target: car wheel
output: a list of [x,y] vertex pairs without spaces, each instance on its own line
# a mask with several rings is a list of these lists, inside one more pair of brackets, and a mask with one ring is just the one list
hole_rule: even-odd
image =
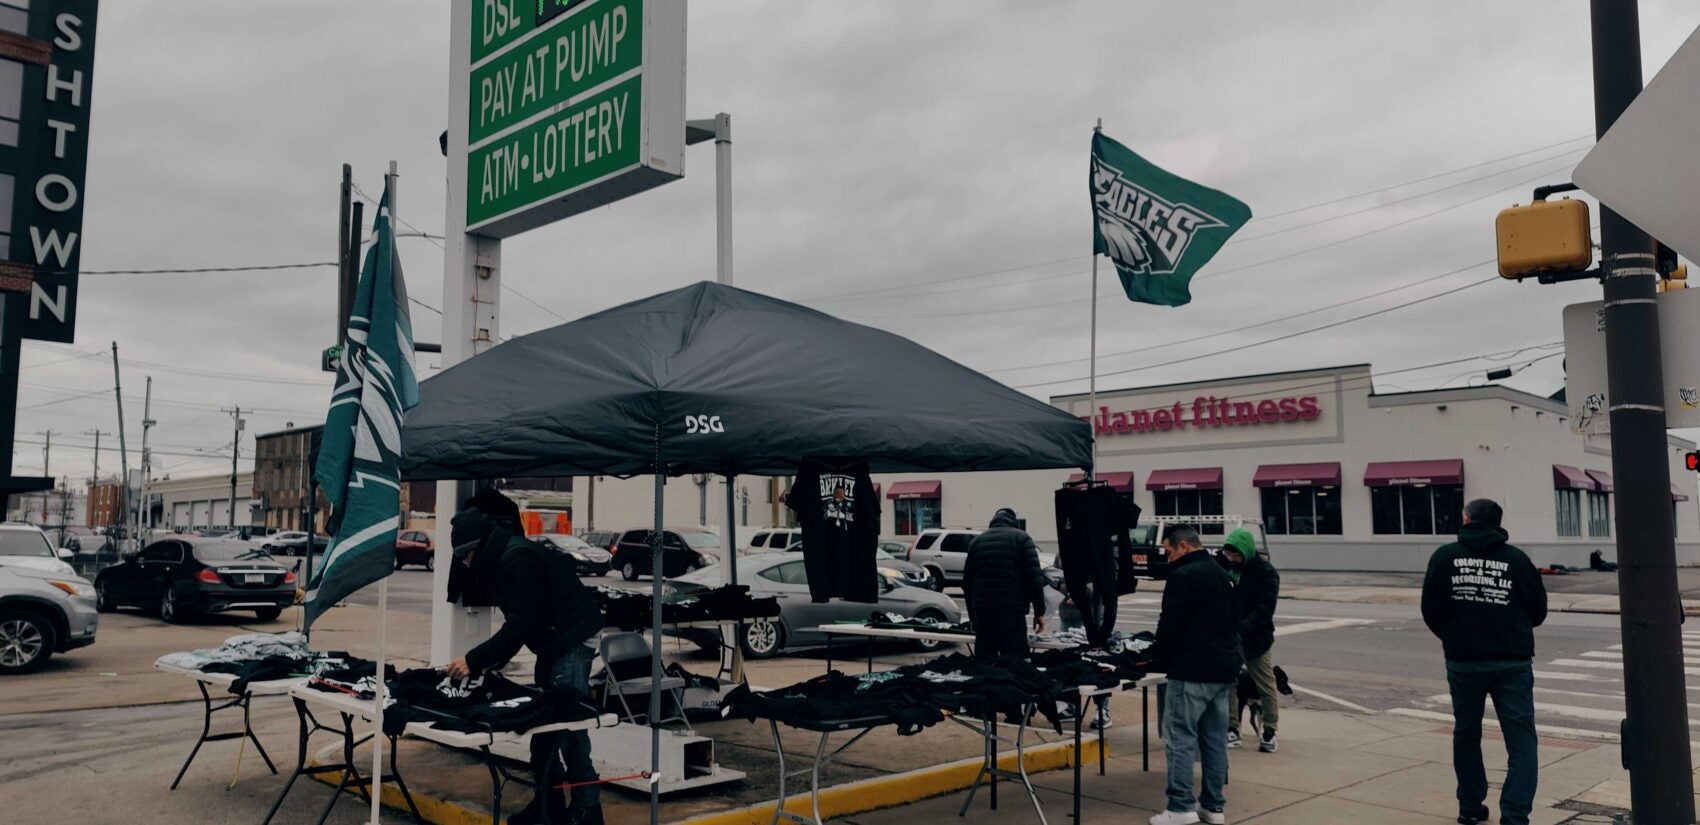
[[399,571],[405,566],[405,562],[398,556],[395,561],[394,568]]
[[270,607],[268,608],[257,608],[255,612],[257,618],[261,621],[269,622],[278,619],[283,609],[279,607]]
[[945,585],[945,578],[944,571],[939,567],[929,565],[925,567],[931,578],[933,589],[937,592],[943,592]]
[[108,583],[104,580],[98,580],[95,585],[96,593],[96,602],[97,612],[108,613],[116,612],[118,606],[111,596]]
[[56,636],[52,623],[39,613],[22,611],[0,613],[0,674],[19,674],[31,672],[40,668],[51,656],[56,645]]
[[745,656],[754,659],[762,659],[774,656],[783,648],[784,642],[783,628],[771,618],[758,618],[745,625],[744,635],[741,641]]
[[621,573],[625,580],[630,581],[636,581],[640,578],[634,563],[629,561],[621,567]]
[[188,620],[187,610],[179,601],[173,588],[168,586],[162,590],[158,608],[159,617],[165,622],[174,624],[184,622]]
[[432,552],[427,554],[424,566],[429,571],[434,571],[435,567],[434,562],[434,552]]
[[[938,649],[947,643],[934,639],[916,640],[917,647],[922,650],[930,652]],[[930,609],[917,612],[916,619],[928,619],[937,622],[946,619],[941,613]]]

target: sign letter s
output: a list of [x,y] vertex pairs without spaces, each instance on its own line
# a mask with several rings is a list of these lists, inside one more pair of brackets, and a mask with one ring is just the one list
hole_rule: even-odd
[[725,433],[725,429],[721,417],[717,416],[696,415],[692,416],[688,415],[685,419],[685,428],[687,434]]

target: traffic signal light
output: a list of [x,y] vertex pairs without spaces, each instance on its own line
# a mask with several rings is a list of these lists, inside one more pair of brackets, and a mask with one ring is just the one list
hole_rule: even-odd
[[1690,452],[1685,453],[1685,465],[1688,471],[1700,471],[1700,452]]
[[1495,225],[1498,249],[1498,267],[1502,278],[1518,279],[1543,273],[1586,270],[1594,259],[1588,203],[1570,199],[1554,201],[1538,199],[1527,205],[1508,208],[1498,214]]

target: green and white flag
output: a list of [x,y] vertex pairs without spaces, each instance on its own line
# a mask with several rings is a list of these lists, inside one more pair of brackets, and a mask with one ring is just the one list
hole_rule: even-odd
[[1252,218],[1249,206],[1224,193],[1180,178],[1152,164],[1118,142],[1095,131],[1091,151],[1090,187],[1094,214],[1094,253],[1111,257],[1129,300],[1169,306],[1183,306],[1191,301],[1189,285],[1193,275],[1209,261],[1234,232]]
[[366,254],[357,288],[314,477],[332,504],[332,539],[321,566],[317,567],[306,591],[305,622],[309,628],[319,615],[353,592],[394,572],[395,544],[401,516],[399,465],[402,414],[418,403],[418,387],[413,364],[413,340],[405,285],[395,245],[395,236],[386,193],[374,222],[375,240]]

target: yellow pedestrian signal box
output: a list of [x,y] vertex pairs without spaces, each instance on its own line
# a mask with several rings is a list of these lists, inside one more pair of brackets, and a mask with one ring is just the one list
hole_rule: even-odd
[[1527,206],[1516,206],[1500,211],[1496,220],[1499,272],[1503,278],[1515,279],[1553,271],[1576,271],[1588,269],[1593,259],[1593,244],[1591,235],[1589,207],[1585,201],[1565,199],[1556,201],[1537,200]]

